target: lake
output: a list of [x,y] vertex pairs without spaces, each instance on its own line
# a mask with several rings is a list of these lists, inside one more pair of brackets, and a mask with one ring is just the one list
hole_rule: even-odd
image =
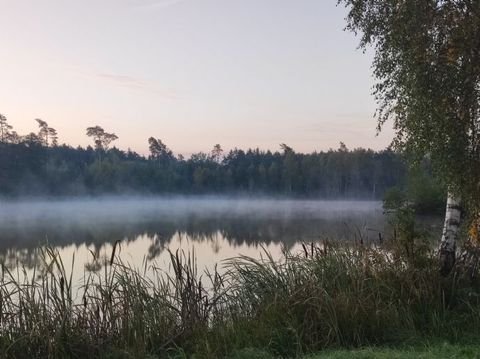
[[199,269],[211,268],[216,264],[221,265],[223,260],[240,255],[259,257],[264,249],[270,252],[274,258],[280,258],[283,249],[300,250],[302,242],[318,242],[324,240],[378,240],[379,234],[385,234],[386,221],[380,202],[366,201],[335,201],[219,198],[210,197],[192,198],[146,198],[122,197],[78,200],[0,202],[0,259],[9,270],[21,266],[29,270],[39,263],[37,247],[47,244],[59,250],[66,268],[73,268],[75,280],[79,280],[87,271],[98,271],[110,257],[114,243],[120,241],[119,253],[121,260],[134,266],[142,266],[152,263],[168,270],[170,251],[182,250],[195,253]]

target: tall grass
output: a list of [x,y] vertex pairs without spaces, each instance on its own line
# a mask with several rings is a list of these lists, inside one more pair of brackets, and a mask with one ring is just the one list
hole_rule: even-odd
[[42,263],[31,276],[24,270],[9,271],[3,264],[0,285],[0,351],[3,357],[27,358],[38,357],[107,357],[111,358],[170,357],[223,358],[240,353],[247,348],[261,348],[275,356],[293,357],[327,348],[399,343],[418,337],[439,337],[452,339],[480,334],[480,283],[477,270],[466,270],[460,264],[451,276],[444,278],[439,275],[435,254],[426,247],[398,240],[381,246],[357,244],[340,244],[325,242],[320,245],[306,245],[301,253],[285,252],[282,261],[275,261],[265,250],[261,259],[240,257],[229,260],[222,274],[198,272],[194,253],[170,252],[171,272],[165,272],[151,264],[133,268],[122,261],[115,246],[111,255],[101,272],[87,273],[80,289],[80,297],[76,297],[70,269],[65,268],[57,252],[49,248],[41,249]]

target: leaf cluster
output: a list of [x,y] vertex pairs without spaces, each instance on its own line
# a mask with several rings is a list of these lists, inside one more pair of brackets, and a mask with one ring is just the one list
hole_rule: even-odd
[[374,94],[378,104],[377,117],[379,130],[390,119],[397,134],[392,145],[411,154],[417,161],[426,156],[431,158],[435,172],[440,175],[445,184],[470,204],[478,203],[480,174],[480,2],[469,0],[340,0],[349,9],[346,28],[360,35],[360,48],[373,47],[375,52],[372,68],[377,81],[374,87]]

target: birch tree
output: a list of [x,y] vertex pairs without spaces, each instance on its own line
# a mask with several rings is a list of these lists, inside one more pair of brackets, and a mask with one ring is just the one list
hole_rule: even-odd
[[441,269],[444,274],[449,273],[454,265],[461,215],[460,203],[465,212],[465,218],[472,224],[478,223],[480,194],[480,0],[338,0],[348,9],[347,28],[360,36],[360,48],[365,49],[369,47],[374,49],[373,74],[377,81],[374,87],[374,94],[378,104],[377,116],[379,131],[387,121],[392,121],[396,134],[393,145],[397,148],[413,155],[417,160],[426,155],[430,156],[435,173],[442,179],[449,189],[444,230],[439,250]]

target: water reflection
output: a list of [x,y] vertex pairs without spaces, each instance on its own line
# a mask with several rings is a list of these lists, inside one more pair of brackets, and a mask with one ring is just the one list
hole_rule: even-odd
[[334,240],[378,238],[378,233],[384,231],[385,222],[380,203],[373,202],[269,200],[178,198],[174,199],[110,199],[73,201],[0,203],[0,259],[9,269],[20,265],[31,268],[38,264],[39,258],[34,249],[47,243],[57,248],[67,257],[76,256],[76,271],[100,270],[115,241],[121,241],[122,258],[126,256],[135,266],[145,261],[160,260],[167,249],[175,250],[179,248],[196,251],[200,263],[208,264],[241,254],[256,256],[261,246],[279,254],[283,246],[290,250],[299,242],[313,242],[328,238]]

